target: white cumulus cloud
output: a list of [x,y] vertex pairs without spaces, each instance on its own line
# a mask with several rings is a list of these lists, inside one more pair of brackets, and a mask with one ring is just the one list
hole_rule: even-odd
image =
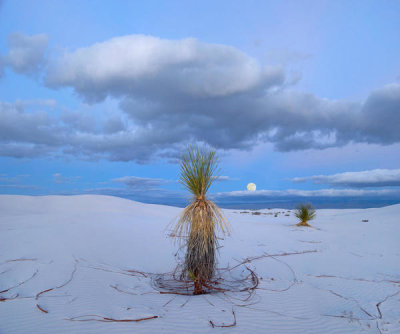
[[120,96],[125,95],[166,98],[184,95],[203,97],[213,97],[224,96],[244,92],[258,87],[262,88],[281,83],[283,79],[283,74],[280,68],[266,68],[262,66],[254,59],[239,50],[229,46],[203,43],[193,38],[178,40],[171,40],[145,35],[129,35],[115,38],[67,53],[53,62],[47,75],[47,84],[51,86],[71,86],[89,101],[100,101],[108,95]]

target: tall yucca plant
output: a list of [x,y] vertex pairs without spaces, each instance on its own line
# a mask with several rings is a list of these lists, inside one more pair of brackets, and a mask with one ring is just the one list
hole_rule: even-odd
[[206,194],[210,187],[217,177],[218,167],[218,159],[215,151],[205,146],[189,146],[187,152],[183,155],[181,163],[179,181],[188,190],[194,195],[191,204],[186,207],[176,224],[174,234],[179,237],[187,237],[186,252],[184,267],[184,275],[194,281],[194,294],[202,294],[204,285],[212,278],[215,270],[217,240],[216,233],[218,229],[225,233],[228,231],[228,225],[220,209],[210,200],[206,199]]

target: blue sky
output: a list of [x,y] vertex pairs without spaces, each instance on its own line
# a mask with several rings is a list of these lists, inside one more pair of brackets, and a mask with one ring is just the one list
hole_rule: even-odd
[[[310,201],[321,207],[351,207],[381,205],[400,202],[400,26],[398,1],[195,1],[141,2],[115,1],[0,1],[0,193],[41,195],[94,193],[121,196],[147,202],[184,205],[189,198],[177,181],[179,157],[188,143],[205,142],[219,151],[222,177],[211,189],[212,196],[220,205],[242,207],[290,206],[299,201]],[[245,189],[248,182],[257,183],[257,191],[249,194]]]

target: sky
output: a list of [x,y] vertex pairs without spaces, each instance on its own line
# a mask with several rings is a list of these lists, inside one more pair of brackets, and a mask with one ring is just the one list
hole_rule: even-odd
[[[223,207],[240,208],[293,207],[296,203],[311,202],[317,207],[371,207],[400,203],[400,1],[387,0],[373,1],[230,1],[44,1],[0,0],[0,194],[46,195],[103,194],[123,197],[144,202],[184,206],[191,199],[178,180],[180,158],[190,144],[206,144],[218,151],[221,175],[211,189],[209,196]],[[250,192],[245,189],[249,181],[257,184],[257,191]]]

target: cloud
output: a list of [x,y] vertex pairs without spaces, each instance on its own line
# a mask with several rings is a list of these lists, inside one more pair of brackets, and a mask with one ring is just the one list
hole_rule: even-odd
[[362,112],[362,116],[360,122],[360,126],[361,130],[358,134],[360,140],[371,143],[376,142],[384,144],[389,144],[395,142],[399,142],[400,136],[400,131],[398,131],[398,126],[400,123],[400,84],[392,84],[384,87],[371,93],[363,107]]
[[[178,99],[166,103],[144,102],[131,98],[124,99],[121,103],[122,110],[143,130],[143,139],[157,147],[195,140],[206,142],[219,149],[248,149],[261,142],[272,142],[278,151],[289,151],[343,146],[351,142],[386,144],[400,142],[400,132],[392,125],[400,122],[400,113],[396,113],[400,105],[400,85],[391,85],[371,94],[365,105],[343,101],[332,101],[318,98],[310,94],[298,93],[289,90],[269,91],[261,95],[255,95],[252,91],[235,96],[210,99]],[[387,122],[380,128],[374,129],[374,121],[383,116]],[[387,95],[386,91],[391,91],[393,95]],[[381,110],[384,105],[387,111]]]
[[52,99],[34,99],[30,100],[18,100],[14,103],[22,107],[34,107],[38,106],[47,107],[55,107],[58,105],[57,104],[56,100]]
[[374,170],[356,172],[348,172],[329,175],[317,175],[306,177],[297,177],[290,180],[294,182],[302,182],[311,181],[316,184],[328,184],[336,186],[365,187],[377,187],[400,186],[400,169],[376,169]]
[[234,178],[227,176],[217,176],[216,180],[215,181],[220,182],[231,181],[235,181],[240,179],[238,178]]
[[27,113],[19,103],[4,103],[0,102],[0,142],[2,143],[1,148],[18,143],[22,143],[28,147],[28,148],[33,145],[37,146],[41,145],[46,146],[53,146],[61,143],[58,121],[54,118],[49,116],[45,111],[40,111],[32,113]]
[[5,65],[2,54],[0,52],[0,79],[3,76],[4,72]]
[[265,56],[269,62],[273,63],[284,64],[288,64],[292,63],[305,61],[311,58],[313,56],[310,54],[308,54],[300,52],[294,50],[284,49],[273,49],[266,52]]
[[52,149],[46,145],[36,144],[14,143],[0,143],[0,156],[4,156],[9,157],[21,159],[23,158],[30,159],[41,157],[49,156],[54,153],[55,149]]
[[122,183],[132,190],[137,190],[139,191],[153,189],[158,188],[163,185],[168,183],[172,181],[168,180],[155,178],[145,178],[133,176],[124,176],[126,177],[116,178],[112,180],[113,182]]
[[205,43],[194,39],[170,40],[144,35],[133,35],[115,38],[54,57],[46,68],[45,83],[52,88],[69,87],[76,91],[85,102],[96,103],[108,98],[118,101],[119,111],[110,118],[100,111],[94,116],[78,110],[54,114],[33,111],[28,112],[21,106],[0,104],[0,113],[5,115],[0,122],[0,154],[13,156],[58,155],[68,155],[85,159],[107,159],[113,161],[134,161],[138,163],[147,163],[159,157],[174,161],[188,143],[204,142],[220,150],[240,149],[247,150],[261,143],[272,143],[276,150],[283,152],[340,147],[350,143],[360,143],[388,145],[400,142],[400,131],[396,128],[400,121],[400,84],[392,84],[373,91],[364,102],[339,101],[320,98],[312,94],[293,91],[290,87],[283,68],[266,66],[232,46]]
[[[350,197],[354,205],[356,201],[369,200],[373,202],[375,199],[382,200],[400,201],[400,189],[380,189],[376,190],[366,189],[329,189],[307,190],[287,189],[289,190],[268,190],[246,191],[236,191],[216,193],[211,196],[216,202],[222,205],[227,204],[236,204],[241,203],[245,204],[264,203],[274,202],[279,207],[280,203],[291,203],[306,202],[310,201],[314,203],[332,203],[337,202],[343,205]],[[372,208],[377,204],[371,204]]]
[[[136,150],[131,148],[134,143],[132,134],[122,130],[123,124],[116,115],[108,118],[106,114],[101,120],[82,113],[71,111],[65,111],[60,113],[46,112],[43,103],[39,104],[40,110],[35,110],[35,105],[28,103],[33,110],[27,111],[27,104],[20,101],[16,103],[10,103],[0,102],[0,156],[5,156],[17,158],[33,158],[45,156],[54,156],[67,155],[87,159],[95,159],[107,156],[110,160],[123,160],[135,156]],[[136,154],[136,159],[140,161],[140,155]]]
[[152,189],[144,191],[136,191],[129,188],[115,188],[109,187],[107,188],[94,188],[85,190],[86,193],[93,194],[105,195],[121,197],[126,198],[144,203],[167,205],[182,207],[184,207],[189,204],[191,199],[190,196],[177,192],[168,191],[163,189],[158,189],[156,190]]
[[10,176],[6,174],[0,174],[0,183],[4,183],[8,184],[13,183],[20,183],[24,180],[30,176],[31,175],[25,174],[21,174],[13,176]]
[[13,176],[10,176],[6,174],[0,174],[0,189],[29,189],[33,190],[38,189],[40,187],[27,184],[22,184],[31,176],[27,174],[21,174]]
[[283,72],[278,68],[264,68],[256,60],[231,46],[204,43],[192,38],[177,40],[170,40],[144,35],[131,35],[116,38],[68,53],[53,62],[47,75],[46,80],[47,84],[54,87],[67,86],[72,87],[88,101],[101,101],[107,96],[131,96],[161,100],[168,100],[177,96],[186,97],[206,98],[221,97],[257,89],[261,89],[283,83]]
[[[113,161],[134,161],[144,163],[156,158],[175,159],[189,142],[203,141],[218,149],[246,149],[263,142],[272,142],[279,151],[288,151],[342,146],[350,142],[387,144],[400,142],[400,134],[395,127],[400,121],[396,112],[397,94],[400,102],[400,86],[391,85],[371,94],[366,103],[362,106],[334,101],[322,101],[311,95],[288,92],[269,93],[258,99],[245,96],[230,98],[198,100],[190,109],[184,101],[155,105],[126,99],[121,102],[121,107],[124,113],[119,115],[95,117],[80,111],[61,112],[59,116],[55,113],[48,113],[44,110],[27,112],[23,103],[0,103],[0,154],[15,157],[31,157],[58,154],[65,154],[84,159],[98,159],[103,158]],[[375,129],[372,124],[380,117],[385,117],[387,124]],[[263,105],[270,107],[264,110]],[[242,110],[250,110],[245,114]]]
[[9,49],[7,54],[1,57],[0,61],[3,65],[3,67],[8,66],[12,68],[15,72],[23,74],[32,75],[37,74],[43,66],[45,62],[44,56],[48,45],[48,38],[46,34],[41,34],[30,36],[17,32],[9,35],[8,40]]
[[[262,190],[253,192],[245,191],[238,191],[210,194],[209,197],[222,207],[227,208],[240,208],[257,209],[270,207],[279,208],[293,208],[299,203],[310,202],[317,208],[345,208],[347,204],[349,208],[354,208],[379,207],[394,204],[400,202],[400,191],[393,189],[367,190],[356,189],[324,189],[320,190],[305,191],[299,190]],[[191,196],[184,192],[172,191],[159,188],[153,188],[143,189],[127,187],[122,188],[112,187],[86,189],[85,193],[108,195],[132,199],[140,202],[169,205],[184,207],[190,203]]]
[[120,197],[135,200],[140,202],[158,204],[178,206],[183,207],[187,205],[191,197],[179,191],[173,191],[161,188],[162,186],[171,182],[176,182],[170,180],[154,178],[145,178],[133,176],[124,176],[126,177],[116,178],[109,181],[126,185],[123,187],[103,187],[87,189],[85,191],[86,193],[107,195]]
[[321,149],[336,146],[342,146],[352,141],[356,142],[388,144],[400,141],[400,134],[395,128],[396,121],[400,121],[398,110],[400,103],[400,85],[394,84],[373,92],[364,104],[322,99],[310,94],[294,92],[286,87],[284,69],[277,67],[267,68],[237,49],[229,46],[203,43],[195,39],[169,40],[143,35],[133,35],[116,38],[68,53],[52,62],[45,82],[52,87],[71,87],[87,101],[100,101],[109,96],[121,99],[120,107],[139,128],[143,140],[157,149],[188,140],[201,140],[221,149],[248,148],[259,142],[272,142],[279,151],[302,150],[312,148]]
[[5,189],[23,189],[36,190],[41,188],[37,186],[28,185],[12,184],[0,184],[0,188]]
[[54,175],[53,173],[53,182],[57,183],[58,184],[69,184],[75,182],[81,178],[80,176],[67,176],[69,177],[63,176],[59,173],[55,173]]
[[257,209],[270,207],[279,208],[293,208],[299,203],[304,203],[311,202],[316,208],[357,208],[380,207],[395,204],[400,202],[400,189],[380,189],[376,190],[368,189],[333,189],[303,190],[289,189],[287,190],[260,190],[252,192],[248,191],[237,191],[217,193],[210,197],[219,205],[223,207],[238,208],[246,208]]
[[236,191],[220,193],[213,195],[216,198],[259,198],[278,197],[282,198],[289,197],[351,197],[376,196],[390,196],[395,195],[400,196],[400,190],[396,189],[383,189],[375,190],[367,189],[369,190],[359,189],[329,189],[307,190],[287,189],[289,190],[268,190],[246,191]]

